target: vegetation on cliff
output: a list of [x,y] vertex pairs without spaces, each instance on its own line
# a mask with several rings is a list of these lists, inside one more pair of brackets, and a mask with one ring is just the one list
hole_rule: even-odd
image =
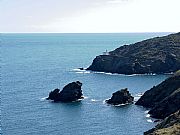
[[156,127],[144,133],[144,135],[180,135],[180,110],[178,110],[178,111],[172,114],[166,118],[160,123],[155,126]]
[[180,133],[180,70],[175,73],[175,74],[168,78],[164,81],[158,85],[145,92],[141,98],[136,102],[136,105],[139,105],[150,108],[150,111],[148,112],[151,116],[152,117],[156,118],[163,119],[163,121],[155,126],[156,127],[144,133],[146,135],[179,135]]
[[157,37],[139,42],[133,44],[127,45],[122,46],[108,53],[108,55],[100,55],[96,57],[93,61],[92,65],[91,65],[86,69],[88,70],[106,72],[116,73],[123,74],[135,74],[154,73],[158,73],[156,74],[174,72],[180,69],[180,32],[175,34],[169,34],[171,35],[161,37]]

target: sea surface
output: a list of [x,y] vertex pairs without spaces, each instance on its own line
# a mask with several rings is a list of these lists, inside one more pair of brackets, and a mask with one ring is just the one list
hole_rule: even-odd
[[[0,33],[0,49],[1,53],[0,57],[1,67],[1,73],[0,77],[1,81],[1,134],[6,135],[142,135],[144,131],[148,130],[154,126],[153,120],[147,114],[148,109],[132,104],[133,105],[121,106],[111,106],[104,103],[104,100],[110,98],[112,93],[123,88],[128,88],[137,101],[142,93],[159,83],[170,75],[122,75],[97,72],[81,71],[76,68],[85,67],[89,66],[94,58],[106,50],[110,51],[122,45],[132,43],[156,36],[168,35],[165,33],[127,33],[105,34],[19,34],[6,34]],[[68,83],[77,80],[81,81],[83,84],[82,88],[85,99],[80,102],[66,103],[55,103],[45,100],[51,90],[58,88],[62,89]]]

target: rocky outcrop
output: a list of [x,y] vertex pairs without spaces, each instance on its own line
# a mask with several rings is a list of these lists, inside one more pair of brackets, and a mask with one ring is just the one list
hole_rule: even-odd
[[157,125],[156,126],[156,127],[144,133],[144,135],[163,135],[161,134],[168,135],[179,135],[180,133],[180,70],[179,70],[172,76],[168,78],[164,81],[158,85],[145,92],[141,98],[136,102],[136,105],[139,105],[150,108],[150,111],[148,112],[151,116],[152,117],[160,119],[164,119],[162,122]]
[[144,135],[180,135],[180,110],[178,110],[178,111],[173,114],[172,114],[164,119],[163,121],[155,126],[156,127],[144,133]]
[[106,103],[114,105],[124,104],[128,104],[133,102],[134,99],[129,92],[127,88],[123,89],[122,89],[112,94],[112,97],[110,99],[106,100]]
[[151,116],[151,117],[163,119],[173,113],[180,109],[180,71],[179,71],[176,73],[171,77],[167,79],[158,85],[145,92],[141,98],[136,102],[136,105],[140,105],[152,109],[148,112]]
[[125,45],[118,48],[113,51],[110,52],[106,55],[100,55],[96,57],[93,61],[92,65],[91,65],[86,69],[88,70],[104,72],[116,73],[123,74],[135,74],[156,73],[158,74],[163,73],[168,73],[177,71],[180,67],[180,31],[179,33],[173,34],[166,36],[162,37],[158,37],[150,39],[135,43],[136,44]]
[[164,118],[168,116],[173,113],[179,109],[180,109],[180,88],[176,90],[171,94],[171,95],[162,100],[162,101],[149,111],[149,114],[151,114],[151,117],[158,118]]
[[54,90],[49,93],[49,98],[48,96],[47,100],[53,100],[55,102],[59,102],[57,101],[64,102],[68,102],[77,101],[78,99],[82,99],[83,97],[82,91],[81,89],[82,83],[78,81],[70,83],[64,87],[62,91],[61,91],[58,89],[56,89]]

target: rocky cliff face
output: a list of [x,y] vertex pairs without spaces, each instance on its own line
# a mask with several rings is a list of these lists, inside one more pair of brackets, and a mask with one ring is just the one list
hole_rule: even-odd
[[167,79],[158,85],[145,92],[141,98],[136,102],[136,105],[139,105],[150,108],[152,109],[149,111],[149,115],[150,113],[152,117],[156,118],[160,118],[162,119],[168,116],[172,113],[173,113],[179,109],[180,109],[180,75],[179,73],[180,71],[179,71],[171,77]]
[[135,43],[136,44],[125,45],[118,48],[113,51],[109,52],[109,55],[100,55],[96,57],[93,61],[92,65],[91,65],[86,69],[88,70],[106,72],[125,74],[135,74],[154,73],[158,73],[156,74],[174,72],[180,69],[180,31],[179,33],[173,34],[166,36],[162,37],[158,37],[150,39]]
[[49,98],[48,96],[47,100],[53,100],[55,102],[61,101],[62,102],[68,102],[77,101],[78,99],[82,99],[82,97],[83,99],[82,94],[83,96],[81,88],[82,84],[81,82],[77,81],[75,82],[73,82],[68,84],[64,87],[62,91],[61,91],[58,89],[56,89],[52,91],[49,94]]
[[144,133],[144,135],[180,135],[180,110],[178,110],[178,111],[173,114],[172,114],[164,119],[162,122],[155,126],[156,127]]
[[152,117],[161,119],[165,119],[154,128],[144,133],[144,135],[180,135],[180,70],[175,73],[175,74],[164,81],[158,85],[145,92],[141,98],[136,102],[136,105],[139,105],[150,108],[152,109],[148,112],[151,116]]

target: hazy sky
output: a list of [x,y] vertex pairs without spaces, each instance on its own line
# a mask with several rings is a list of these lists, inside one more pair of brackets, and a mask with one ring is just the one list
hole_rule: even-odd
[[0,32],[50,32],[73,33],[86,33],[123,32],[175,32],[180,31],[180,0],[0,0]]

